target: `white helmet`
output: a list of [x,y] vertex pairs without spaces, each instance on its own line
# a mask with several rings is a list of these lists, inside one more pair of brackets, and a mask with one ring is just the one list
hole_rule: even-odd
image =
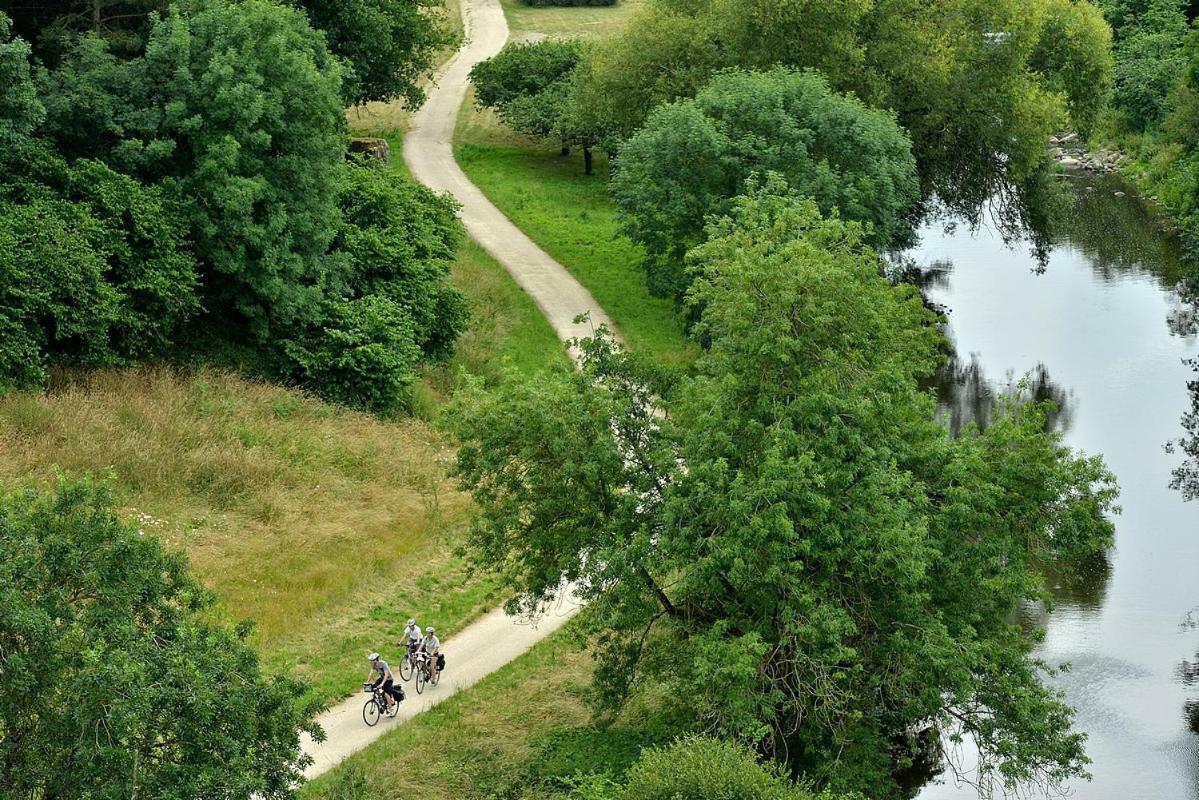
[[368,656],[368,661],[374,661],[379,659],[380,655],[377,651]]
[[406,625],[411,626],[415,625],[415,620],[410,618],[410,620],[409,618]]
[[433,626],[430,626],[426,627],[425,632],[430,634],[435,632],[434,631],[434,627]]

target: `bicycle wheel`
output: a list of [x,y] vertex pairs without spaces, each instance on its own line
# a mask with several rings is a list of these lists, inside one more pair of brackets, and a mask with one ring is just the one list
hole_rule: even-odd
[[405,653],[399,665],[399,673],[402,680],[407,681],[411,679],[413,670],[413,666],[409,654]]
[[400,705],[400,701],[398,699],[392,698],[393,701],[387,713],[390,718],[394,719],[398,713]]
[[379,720],[381,710],[375,699],[371,698],[365,704],[362,711],[364,722],[369,726],[374,726]]
[[427,674],[424,665],[420,664],[414,669],[415,687],[418,694],[422,693],[426,680]]

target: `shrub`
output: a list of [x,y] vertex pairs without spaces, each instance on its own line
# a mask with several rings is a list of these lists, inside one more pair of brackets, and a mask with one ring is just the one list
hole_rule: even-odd
[[355,300],[328,302],[323,324],[309,327],[301,336],[283,343],[283,351],[293,361],[293,375],[328,400],[377,413],[394,413],[406,407],[408,386],[416,379],[415,367],[421,355],[414,338],[412,321],[402,306],[384,296],[368,295]]
[[384,296],[404,309],[412,327],[412,338],[427,357],[440,358],[450,353],[469,316],[464,296],[446,281],[464,233],[456,215],[457,204],[448,196],[438,195],[418,183],[388,173],[372,161],[351,162],[341,172],[337,190],[342,218],[331,250],[341,262],[339,283],[348,299],[372,295]]
[[669,747],[647,750],[628,773],[624,789],[619,794],[620,800],[675,800],[682,797],[691,800],[807,800],[810,796],[808,792],[796,786],[775,767],[763,765],[750,750],[733,742],[704,738],[695,738],[681,741]]

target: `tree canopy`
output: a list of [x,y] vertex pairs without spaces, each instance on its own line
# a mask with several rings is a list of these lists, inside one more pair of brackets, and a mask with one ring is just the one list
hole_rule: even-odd
[[1063,0],[957,0],[938,4],[909,0],[870,3],[859,0],[654,0],[620,34],[602,43],[582,69],[579,101],[607,124],[608,137],[618,142],[632,136],[657,105],[696,95],[716,71],[733,67],[763,69],[779,64],[822,71],[836,91],[851,91],[870,106],[893,109],[911,137],[925,192],[972,220],[996,197],[1015,225],[1021,220],[1015,189],[1048,167],[1044,144],[1049,134],[1069,120],[1088,133],[1111,85],[1110,34],[1098,10],[1086,2]]
[[651,288],[661,294],[680,296],[688,284],[682,257],[703,239],[706,217],[725,213],[749,176],[773,171],[784,177],[795,195],[813,198],[823,213],[838,209],[842,217],[868,225],[867,240],[879,246],[898,243],[910,232],[911,217],[919,199],[919,185],[910,140],[889,113],[867,108],[854,97],[835,93],[818,73],[778,68],[763,73],[735,71],[720,74],[693,98],[655,108],[643,127],[622,146],[611,190],[621,212],[625,234],[645,247]]
[[313,26],[325,32],[330,50],[345,60],[349,66],[344,83],[344,98],[352,104],[399,99],[413,109],[423,103],[425,94],[420,81],[431,76],[438,54],[457,40],[456,34],[439,12],[445,7],[441,0],[293,0],[306,10]]
[[212,597],[190,577],[183,558],[165,552],[158,542],[117,519],[111,488],[91,480],[60,477],[56,488],[30,487],[0,493],[0,737],[0,772],[7,797],[116,798],[139,796],[182,799],[242,797],[291,798],[306,758],[300,751],[300,731],[322,736],[312,721],[316,708],[300,699],[303,687],[284,675],[263,676],[255,653],[243,639],[248,627],[234,631],[213,623]]
[[452,424],[461,440],[457,473],[481,507],[468,547],[479,563],[502,571],[523,607],[534,607],[570,580],[587,601],[599,652],[595,686],[600,702],[617,702],[640,685],[665,687],[662,697],[679,699],[679,716],[700,730],[750,741],[829,787],[895,795],[893,769],[916,757],[906,732],[930,725],[974,736],[981,749],[984,779],[1010,786],[1031,779],[1057,781],[1082,772],[1086,759],[1068,707],[1040,679],[1044,666],[1029,656],[1035,637],[1009,619],[1014,604],[1043,596],[1036,564],[1103,550],[1111,542],[1112,478],[1099,460],[1076,455],[1045,430],[1043,405],[1008,405],[983,432],[968,428],[955,440],[934,420],[934,400],[919,387],[941,358],[935,321],[913,288],[888,284],[857,223],[822,217],[816,205],[772,184],[740,199],[690,257],[696,277],[688,298],[702,309],[699,328],[711,343],[693,378],[668,378],[646,367],[602,337],[582,343],[585,370],[465,394]]

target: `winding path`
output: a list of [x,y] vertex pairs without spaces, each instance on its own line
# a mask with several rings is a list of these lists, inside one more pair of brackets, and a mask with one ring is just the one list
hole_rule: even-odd
[[[499,52],[508,39],[508,28],[499,0],[462,0],[466,43],[449,63],[420,111],[416,114],[404,142],[404,158],[414,176],[433,189],[452,194],[461,205],[461,217],[470,236],[486,249],[534,300],[562,341],[591,334],[593,327],[604,324],[615,331],[615,326],[589,293],[567,270],[542,250],[500,212],[464,174],[453,158],[452,140],[458,114],[465,97],[471,67]],[[395,720],[382,719],[375,727],[366,727],[361,714],[366,695],[353,695],[318,718],[328,738],[319,744],[304,736],[303,748],[314,760],[305,773],[306,778],[317,777],[398,725],[507,664],[560,627],[579,607],[572,601],[566,600],[534,622],[508,616],[500,609],[492,611],[444,643],[448,669],[439,685],[418,696],[410,683],[404,685],[408,696]],[[580,314],[588,314],[589,322],[573,322]],[[399,656],[384,652],[395,664]]]

